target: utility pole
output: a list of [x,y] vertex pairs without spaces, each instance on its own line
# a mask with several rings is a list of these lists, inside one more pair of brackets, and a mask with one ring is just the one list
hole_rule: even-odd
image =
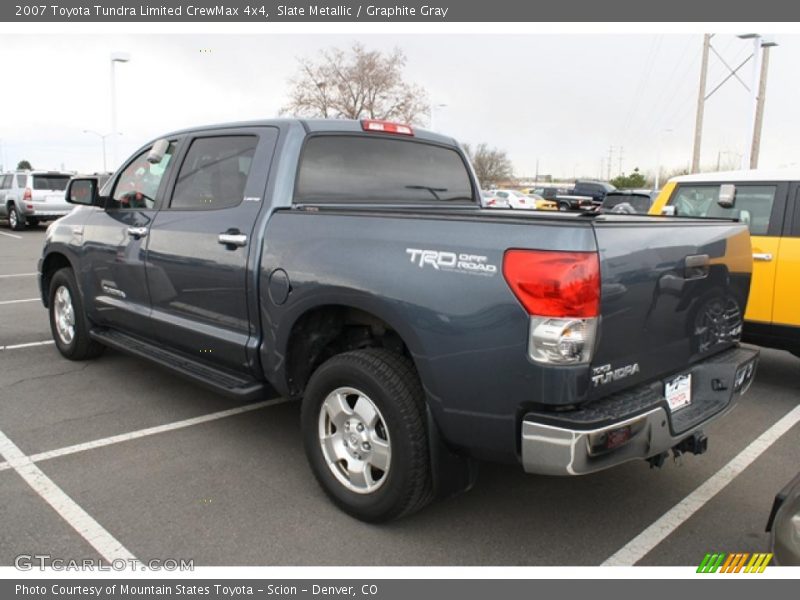
[[539,160],[537,157],[536,162],[536,170],[535,175],[534,184],[538,183],[539,171]]
[[711,34],[704,34],[701,66],[699,86],[697,107],[693,150],[691,170],[694,173],[699,172],[700,166],[700,154],[705,101],[705,94],[707,78],[709,52],[710,46]]
[[763,54],[756,106],[755,120],[754,124],[751,151],[749,161],[749,169],[756,169],[758,164],[764,109],[769,61],[770,46],[766,44],[763,48]]
[[607,166],[607,180],[611,180],[611,173],[613,157],[613,146],[609,146],[609,152]]
[[620,146],[619,151],[619,156],[618,160],[619,162],[619,175],[623,175],[623,146]]

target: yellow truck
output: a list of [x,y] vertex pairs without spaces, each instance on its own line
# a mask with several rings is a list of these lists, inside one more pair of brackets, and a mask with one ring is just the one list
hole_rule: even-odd
[[650,210],[650,214],[672,214],[679,217],[727,217],[736,218],[750,225],[753,262],[752,284],[745,315],[743,338],[746,342],[787,350],[800,356],[800,171],[782,171],[750,170],[686,175],[673,178],[666,184]]

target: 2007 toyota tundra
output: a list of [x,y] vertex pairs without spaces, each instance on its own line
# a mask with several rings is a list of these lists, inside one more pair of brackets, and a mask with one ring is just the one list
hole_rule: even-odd
[[70,202],[84,204],[50,226],[38,271],[57,349],[73,361],[97,356],[105,345],[146,358],[222,393],[248,400],[275,392],[300,400],[305,449],[314,475],[336,504],[361,520],[380,521],[411,513],[433,498],[468,488],[474,480],[474,459],[520,462],[527,472],[560,475],[586,474],[637,458],[660,464],[668,451],[701,453],[706,447],[702,427],[731,408],[753,379],[758,352],[737,345],[752,272],[748,228],[732,221],[617,215],[545,213],[482,209],[477,181],[461,147],[451,138],[384,121],[276,120],[199,128],[173,133],[142,148],[98,191],[94,179],[73,179],[67,193]]

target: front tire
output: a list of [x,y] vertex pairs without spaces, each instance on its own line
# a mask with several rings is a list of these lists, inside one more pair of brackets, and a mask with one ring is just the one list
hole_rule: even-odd
[[571,209],[570,208],[569,204],[562,202],[558,204],[558,210],[561,211],[568,211]]
[[73,272],[67,267],[56,272],[51,279],[49,290],[49,313],[52,336],[59,351],[65,358],[77,361],[95,357],[102,353],[103,346],[89,337],[89,323],[84,311],[81,299]]
[[382,349],[366,349],[340,354],[330,359],[315,371],[307,387],[301,411],[303,437],[306,454],[315,477],[333,502],[348,514],[366,522],[381,522],[404,516],[422,508],[432,497],[430,465],[424,410],[424,393],[412,364],[407,358]]

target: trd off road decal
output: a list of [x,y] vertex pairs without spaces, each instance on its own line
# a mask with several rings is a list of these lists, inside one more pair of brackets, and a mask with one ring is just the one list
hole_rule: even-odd
[[488,257],[474,254],[411,248],[407,248],[406,252],[410,258],[410,262],[421,268],[430,267],[436,270],[493,276],[497,273],[497,266],[488,263]]

